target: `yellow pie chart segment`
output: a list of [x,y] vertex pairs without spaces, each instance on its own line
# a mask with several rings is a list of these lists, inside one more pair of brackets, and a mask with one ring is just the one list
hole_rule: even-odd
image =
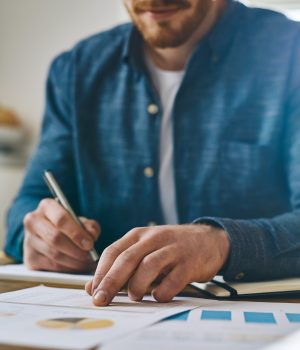
[[37,324],[39,327],[51,329],[62,330],[70,329],[83,330],[93,330],[110,328],[114,326],[114,322],[108,319],[103,319],[83,318],[63,318],[59,319],[52,319],[39,321]]
[[77,326],[81,329],[89,330],[96,329],[111,328],[114,324],[111,320],[103,319],[96,320],[94,319],[85,319],[77,324]]

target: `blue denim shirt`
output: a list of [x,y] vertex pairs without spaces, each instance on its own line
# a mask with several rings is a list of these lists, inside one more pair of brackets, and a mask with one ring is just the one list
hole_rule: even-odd
[[[174,169],[179,223],[208,222],[222,227],[228,232],[231,242],[230,260],[222,271],[226,279],[252,280],[300,275],[300,26],[281,15],[267,10],[250,9],[234,1],[229,1],[227,9],[212,31],[197,45],[187,66],[186,73],[176,97],[172,116],[174,123]],[[158,95],[152,84],[143,59],[142,39],[132,24],[126,24],[87,39],[54,60],[50,70],[47,85],[46,107],[39,145],[28,167],[25,179],[8,215],[8,230],[5,251],[18,260],[22,261],[23,216],[36,208],[41,199],[50,196],[42,178],[42,170],[50,168],[54,172],[78,214],[99,220],[103,232],[96,246],[100,251],[134,227],[146,225],[150,222],[164,224],[160,203],[158,182],[159,160],[159,138],[162,112]],[[159,105],[159,112],[155,115],[148,113],[149,104]],[[150,178],[143,174],[146,167],[154,168],[154,176]]]

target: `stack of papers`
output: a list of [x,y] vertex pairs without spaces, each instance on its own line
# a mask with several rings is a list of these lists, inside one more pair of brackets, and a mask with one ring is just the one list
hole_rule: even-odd
[[0,279],[3,280],[15,281],[34,282],[42,283],[47,284],[52,284],[68,286],[79,287],[85,287],[86,282],[90,281],[93,277],[92,275],[83,275],[77,274],[61,273],[41,271],[34,271],[29,269],[23,264],[12,264],[10,265],[0,266]]
[[[92,299],[84,290],[57,288],[39,286],[18,291],[0,294],[0,344],[37,348],[56,349],[86,350],[98,347],[105,350],[129,350],[136,349],[145,350],[162,349],[166,350],[197,349],[216,350],[251,350],[262,349],[273,344],[269,350],[285,349],[292,350],[300,348],[291,346],[300,336],[299,332],[284,340],[289,335],[300,329],[300,304],[210,300],[199,298],[176,297],[173,302],[166,304],[157,303],[149,296],[144,298],[144,302],[131,302],[127,296],[118,295],[108,307],[97,307],[92,304]],[[23,281],[78,287],[82,287],[93,277],[88,275],[78,275],[33,271],[29,270],[23,265],[0,266],[0,279]],[[197,286],[197,290],[212,288],[210,292],[215,295],[220,292],[224,294],[223,282],[212,283]],[[234,287],[242,294],[252,293],[256,290],[262,292],[261,287],[266,291],[266,285],[260,284],[255,288],[249,284],[243,284],[243,291],[238,285]],[[299,289],[298,284],[289,282],[289,288],[295,286],[294,290]],[[269,292],[274,289],[274,285],[269,285]]]
[[2,344],[44,348],[82,350],[93,348],[150,325],[172,315],[198,307],[202,304],[203,300],[188,298],[176,298],[172,303],[164,304],[159,304],[149,297],[142,302],[131,302],[127,296],[117,296],[109,307],[95,307],[90,296],[83,290],[55,288],[39,286],[14,292],[0,294],[0,343]]

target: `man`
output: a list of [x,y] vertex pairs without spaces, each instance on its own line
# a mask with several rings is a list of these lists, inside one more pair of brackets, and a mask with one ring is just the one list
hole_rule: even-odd
[[[123,25],[79,43],[74,49],[58,57],[52,65],[47,86],[47,103],[40,143],[28,169],[22,188],[9,213],[6,252],[31,268],[61,271],[86,271],[94,267],[88,253],[95,241],[99,252],[103,251],[93,280],[85,287],[97,305],[107,305],[126,282],[130,297],[140,301],[153,281],[161,281],[151,292],[158,301],[169,301],[190,281],[207,281],[219,273],[229,280],[256,280],[300,275],[300,70],[300,26],[271,11],[251,9],[231,0],[123,0],[135,24]],[[81,229],[61,206],[50,198],[42,179],[42,171],[48,168],[53,170],[76,212],[95,221],[82,218],[86,230]]]

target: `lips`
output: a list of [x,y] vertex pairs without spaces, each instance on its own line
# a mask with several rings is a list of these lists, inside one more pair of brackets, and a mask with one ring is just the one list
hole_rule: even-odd
[[166,8],[162,9],[156,9],[152,10],[144,11],[144,15],[145,14],[156,20],[162,20],[172,16],[181,10],[182,9],[174,8],[169,9]]
[[135,9],[134,7],[135,12],[144,12],[159,13],[176,11],[181,9],[185,9],[190,7],[190,5],[187,1],[181,0],[168,1],[166,0],[156,0],[158,1],[152,0],[141,0],[135,4]]
[[155,20],[166,20],[181,10],[186,9],[190,7],[190,3],[185,0],[172,0],[174,1],[168,0],[137,0],[136,4],[135,2],[134,12],[139,15],[145,15]]

